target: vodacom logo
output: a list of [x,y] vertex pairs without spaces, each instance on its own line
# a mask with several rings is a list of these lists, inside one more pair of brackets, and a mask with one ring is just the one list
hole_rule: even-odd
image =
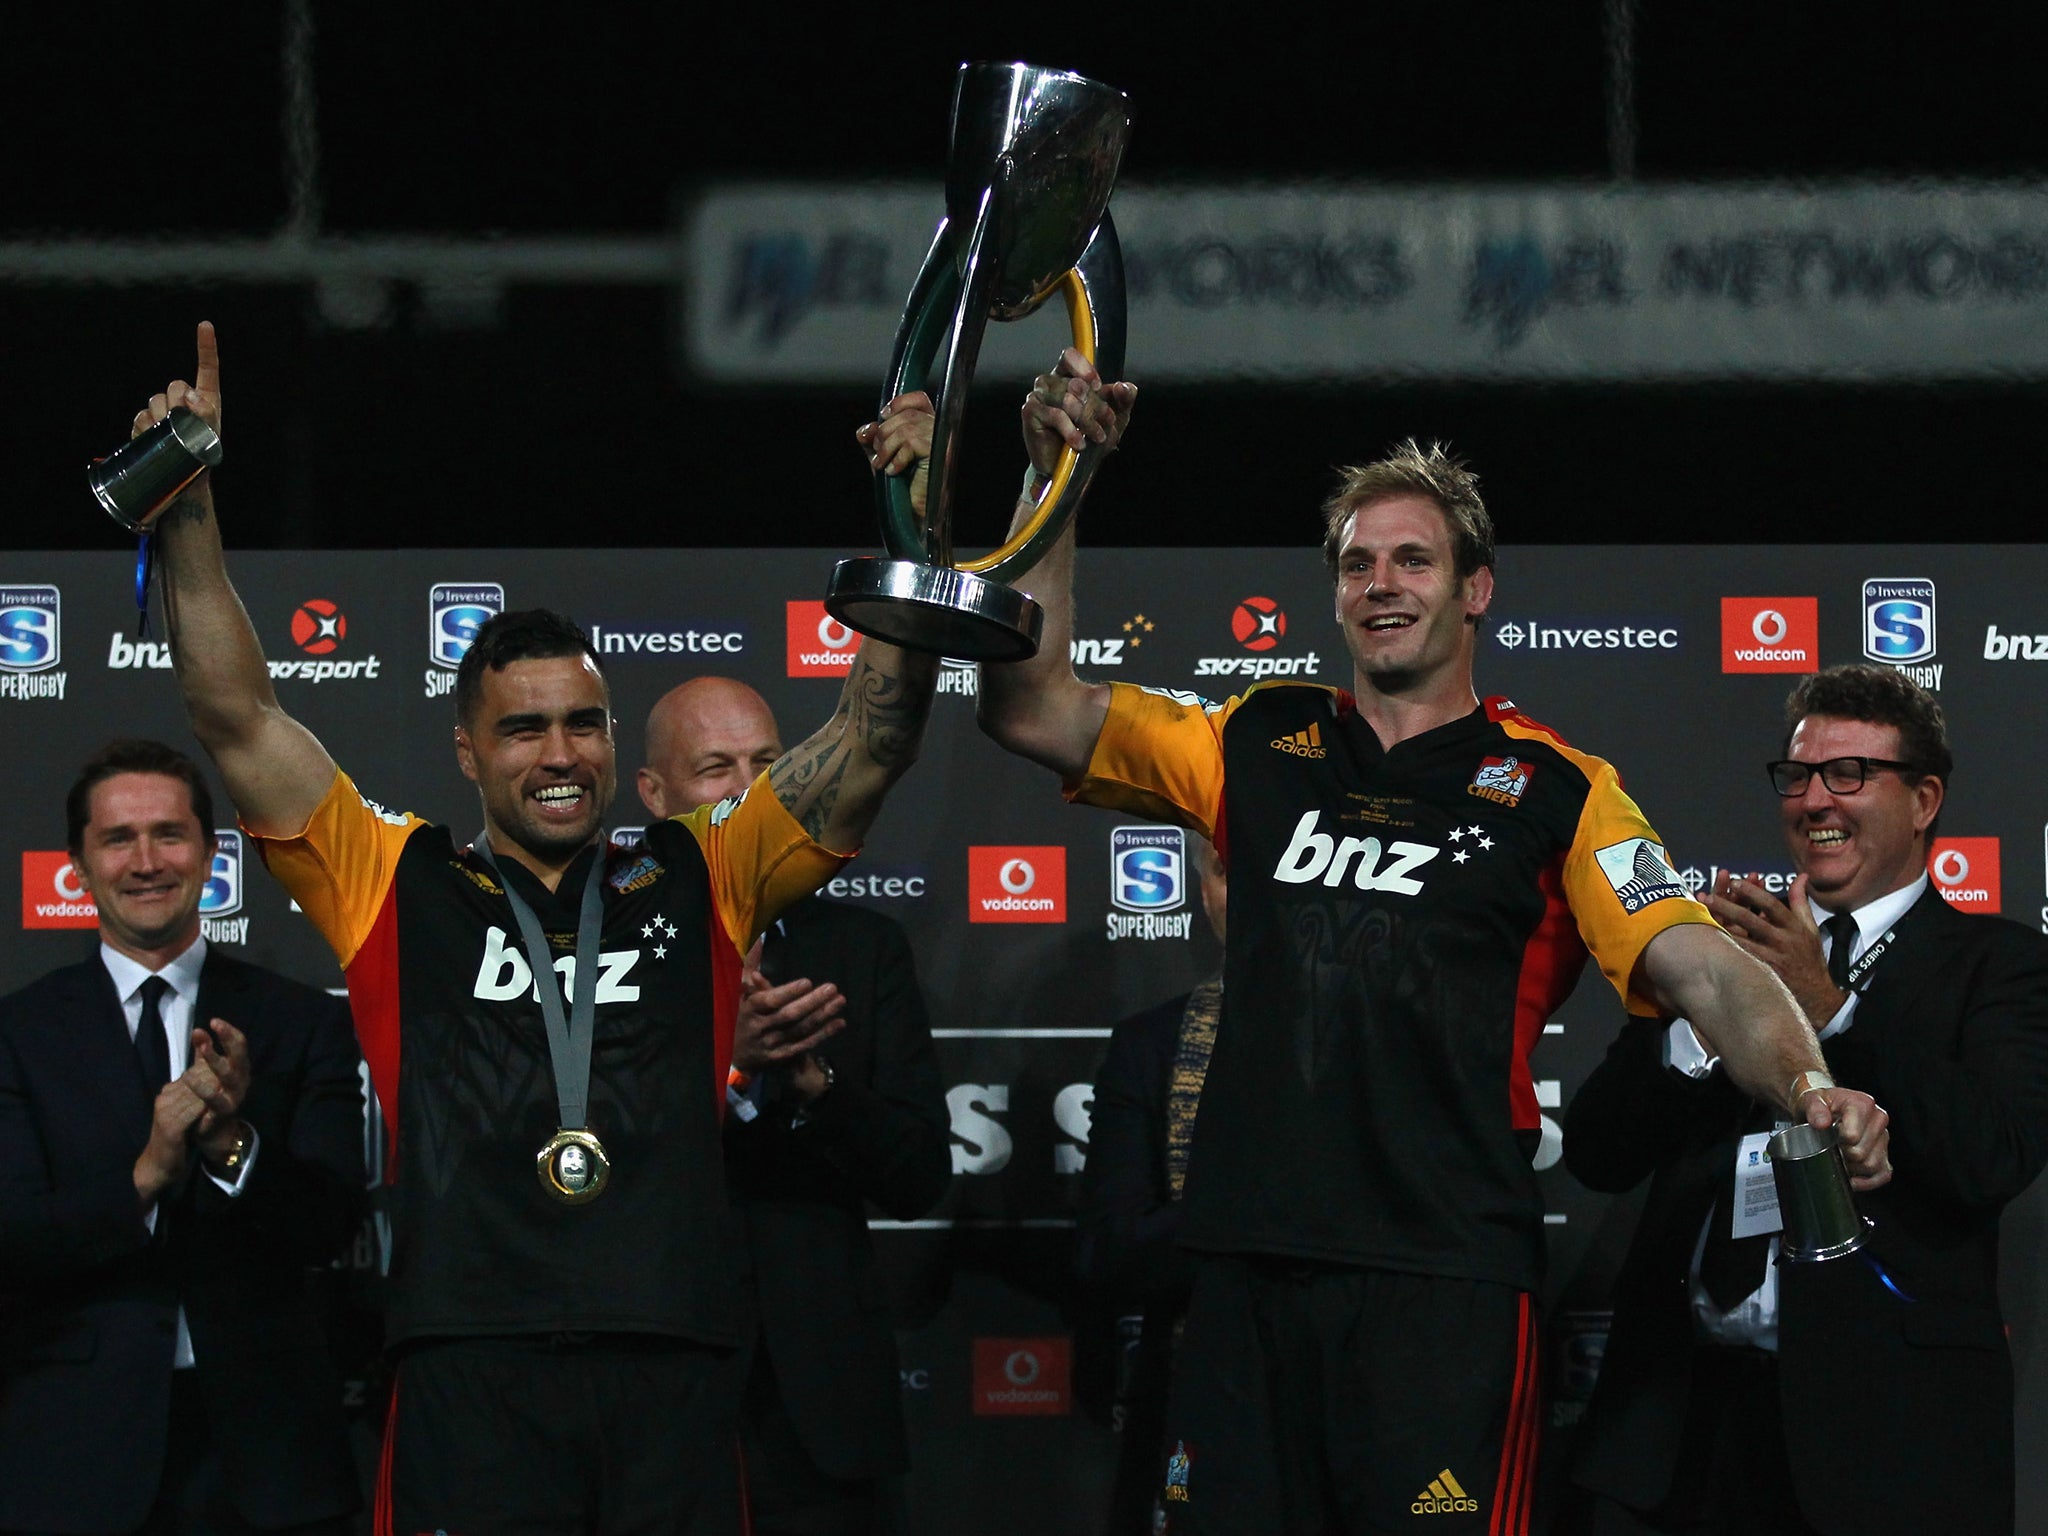
[[1938,837],[1930,851],[1928,870],[1940,895],[1952,904],[1968,911],[1998,913],[2001,906],[1999,840],[1995,837]]
[[787,672],[792,677],[828,676],[843,677],[850,671],[860,637],[854,630],[829,614],[819,600],[793,600],[787,602],[786,635]]
[[1011,1352],[1006,1358],[1003,1365],[1003,1373],[1007,1380],[1017,1387],[1028,1387],[1037,1381],[1041,1373],[1041,1366],[1036,1354],[1026,1349],[1018,1349]]
[[1758,611],[1751,624],[1752,635],[1759,644],[1767,647],[1779,645],[1785,638],[1789,629],[1788,622],[1783,614],[1776,609],[1766,608]]
[[1014,922],[1059,923],[1066,921],[1066,850],[1064,846],[975,846],[968,849],[968,892],[970,922]]
[[1722,670],[1726,673],[1765,672],[1812,672],[1818,669],[1818,629],[1817,600],[1812,597],[1723,597],[1722,602]]

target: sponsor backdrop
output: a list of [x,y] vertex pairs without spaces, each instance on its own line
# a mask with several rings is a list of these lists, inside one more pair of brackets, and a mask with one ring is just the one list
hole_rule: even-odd
[[[832,892],[900,918],[914,939],[952,1112],[954,1182],[928,1220],[874,1223],[895,1288],[916,1464],[907,1499],[918,1529],[950,1529],[968,1507],[990,1533],[1090,1529],[1111,1477],[1117,1324],[1071,1281],[1072,1193],[1088,1152],[1090,1081],[1114,1020],[1187,988],[1217,965],[1178,832],[1063,804],[1049,775],[1004,755],[974,729],[974,669],[947,665],[924,757]],[[1481,691],[1506,694],[1580,747],[1611,758],[1666,839],[1671,863],[1696,888],[1719,866],[1760,873],[1782,891],[1790,872],[1761,763],[1777,754],[1779,704],[1799,672],[1865,657],[1904,667],[1943,698],[1960,750],[1933,877],[1957,905],[2048,926],[2048,787],[2027,767],[2048,702],[2048,618],[2040,550],[2028,548],[1559,548],[1508,550],[1480,652]],[[548,604],[576,614],[606,657],[620,721],[621,830],[643,820],[631,789],[647,707],[680,678],[714,670],[757,685],[796,739],[827,717],[855,645],[818,602],[833,552],[591,552],[247,553],[233,563],[284,700],[376,800],[472,829],[480,812],[450,753],[452,669],[477,626],[499,607]],[[20,920],[0,946],[0,987],[15,988],[87,946],[93,913],[62,852],[62,790],[83,755],[117,730],[189,743],[163,644],[137,634],[127,555],[0,555],[0,726],[20,750],[4,863],[20,875]],[[1317,551],[1091,550],[1082,563],[1076,650],[1083,672],[1224,696],[1266,676],[1349,682]],[[1551,1025],[1533,1060],[1547,1130],[1539,1157],[1552,1241],[1553,1444],[1563,1445],[1600,1357],[1603,1303],[1634,1209],[1580,1190],[1559,1167],[1561,1108],[1621,1022],[1618,1002],[1592,974]],[[339,981],[330,956],[232,830],[226,827],[203,906],[208,934],[254,960],[324,985]],[[2007,1304],[2021,1377],[2021,1445],[2048,1442],[2048,1233],[2038,1190],[2006,1222]],[[2022,1463],[2022,1528],[2048,1528],[2048,1471],[2037,1456]],[[374,1285],[376,1245],[366,1237],[352,1261],[359,1296]]]

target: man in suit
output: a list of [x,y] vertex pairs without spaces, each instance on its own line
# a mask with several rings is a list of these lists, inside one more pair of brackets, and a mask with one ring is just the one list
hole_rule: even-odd
[[[2013,1378],[1996,1288],[1999,1214],[2048,1161],[2048,939],[2007,920],[1955,911],[1930,886],[1925,870],[1953,761],[1940,705],[1894,669],[1848,665],[1803,680],[1787,702],[1784,756],[1769,766],[1796,875],[1785,902],[1756,880],[1722,877],[1707,904],[1736,940],[1780,975],[1820,1036],[1831,1071],[1868,1089],[1890,1112],[1895,1180],[1860,1201],[1874,1228],[1865,1250],[1827,1262],[1775,1266],[1775,1236],[1737,1230],[1736,1163],[1773,1125],[1699,1047],[1685,1021],[1632,1023],[1576,1096],[1565,1121],[1565,1161],[1585,1184],[1614,1192],[1653,1180],[1618,1286],[1613,1326],[1573,1476],[1593,1496],[1585,1524],[1595,1532],[2010,1533],[2014,1515]],[[1862,1408],[1843,1419],[1843,1394]]]
[[[898,1220],[920,1217],[941,1199],[952,1171],[947,1112],[909,945],[901,927],[881,913],[812,896],[785,911],[749,959],[734,1043],[733,1064],[751,1080],[727,1117],[724,1135],[728,1184],[746,1239],[759,1313],[743,1399],[741,1438],[754,1532],[828,1536],[875,1531],[887,1501],[885,1481],[908,1468],[898,1361],[889,1310],[865,1223],[869,1202]],[[666,818],[740,793],[783,754],[777,722],[758,692],[732,679],[700,676],[668,692],[651,711],[639,791],[650,813]]]
[[99,952],[0,1001],[0,1372],[0,1529],[12,1532],[342,1532],[360,1501],[345,1441],[339,1387],[312,1306],[307,1270],[335,1259],[356,1232],[365,1183],[359,1063],[346,1007],[336,998],[209,950],[197,913],[215,848],[210,791],[192,761],[161,742],[116,741],[87,762],[67,797],[68,852],[98,910]]

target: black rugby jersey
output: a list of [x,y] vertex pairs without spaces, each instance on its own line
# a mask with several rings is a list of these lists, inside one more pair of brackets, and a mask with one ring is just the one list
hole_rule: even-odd
[[1540,1120],[1528,1058],[1547,1018],[1573,988],[1589,951],[1633,1012],[1656,1011],[1629,987],[1638,956],[1658,931],[1711,918],[1684,891],[1653,831],[1605,762],[1574,750],[1502,699],[1385,751],[1346,693],[1320,686],[1274,682],[1221,705],[1119,684],[1089,766],[1071,797],[1197,828],[1215,838],[1229,871],[1225,1005],[1196,1123],[1182,1239],[1195,1248],[1272,1254],[1537,1287],[1544,1251],[1539,1190],[1530,1164]]
[[513,859],[498,862],[542,921],[565,992],[573,973],[578,910],[591,856],[607,859],[587,1124],[613,1160],[609,1187],[591,1203],[570,1207],[549,1197],[536,1176],[536,1155],[560,1123],[546,1030],[524,947],[496,871],[441,827],[375,806],[342,773],[298,836],[257,841],[270,867],[330,942],[346,972],[360,1041],[385,1118],[394,1239],[386,1316],[387,1339],[579,1330],[638,1332],[735,1342],[719,1131],[743,951],[765,921],[841,867],[841,858],[811,841],[759,779],[747,797],[648,828],[642,848],[587,852],[551,892]]

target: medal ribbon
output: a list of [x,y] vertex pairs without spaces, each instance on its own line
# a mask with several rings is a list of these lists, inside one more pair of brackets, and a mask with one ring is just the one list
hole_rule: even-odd
[[491,851],[487,831],[476,838],[475,849],[498,876],[519,929],[535,982],[546,1025],[562,1130],[580,1130],[585,1126],[594,1023],[602,913],[601,883],[605,860],[603,847],[596,848],[580,904],[570,1009],[565,1019],[561,989],[546,936],[532,907],[518,894]]

